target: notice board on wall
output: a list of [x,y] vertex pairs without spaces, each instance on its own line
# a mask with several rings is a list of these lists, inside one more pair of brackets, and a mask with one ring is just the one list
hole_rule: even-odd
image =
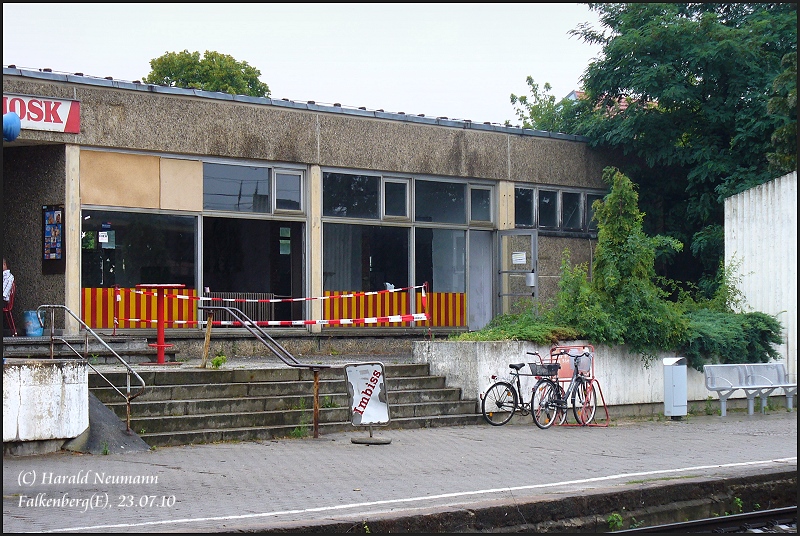
[[64,208],[64,205],[43,205],[42,210],[42,274],[65,274]]

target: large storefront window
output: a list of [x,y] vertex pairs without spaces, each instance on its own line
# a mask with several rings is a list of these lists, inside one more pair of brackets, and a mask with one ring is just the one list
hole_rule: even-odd
[[[83,210],[81,236],[81,273],[82,287],[81,318],[92,328],[155,328],[157,292],[165,292],[165,310],[166,328],[196,328],[196,303],[193,298],[197,297],[196,267],[197,217],[177,215],[97,210]],[[136,286],[149,284],[180,286],[164,290],[143,289]]]
[[195,253],[196,247],[196,217],[190,216],[91,210],[84,210],[82,229],[82,267],[81,274],[83,287],[110,288],[116,285],[123,287],[133,287],[138,284],[181,284],[192,288],[196,287]]
[[349,291],[354,292],[383,290],[390,286],[400,288],[409,286],[409,228],[325,223],[323,229],[323,244],[324,256],[323,283],[325,291]]
[[253,320],[260,321],[301,319],[303,314],[301,302],[270,302],[266,300],[304,297],[303,274],[303,223],[299,222],[217,217],[205,216],[203,220],[203,286],[209,290],[208,296],[214,298],[252,300],[253,305],[243,302],[233,304]]
[[427,283],[431,292],[456,293],[464,293],[466,289],[466,232],[462,230],[436,229],[417,228],[416,233],[415,249],[416,253],[416,285]]

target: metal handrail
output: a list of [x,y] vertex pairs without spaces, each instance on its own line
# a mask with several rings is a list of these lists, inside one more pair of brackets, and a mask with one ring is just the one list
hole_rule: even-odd
[[225,306],[209,306],[199,305],[198,310],[207,310],[212,312],[218,310],[226,311],[233,318],[243,326],[285,364],[290,367],[311,369],[314,379],[313,398],[313,438],[319,438],[319,372],[323,369],[331,368],[331,365],[301,363],[294,356],[278,343],[257,324],[239,309]]
[[[131,434],[131,401],[145,392],[146,384],[139,374],[113,349],[94,331],[71,310],[63,305],[40,305],[37,309],[37,317],[41,326],[42,322],[39,310],[50,310],[50,358],[54,359],[54,343],[57,341],[67,346],[74,354],[80,358],[96,373],[104,380],[121,396],[126,400],[126,420],[127,432]],[[124,393],[90,362],[88,358],[89,336],[90,334],[115,357],[126,368],[126,393]],[[84,330],[84,340],[85,350],[83,355],[77,350],[64,338],[55,336],[55,313],[56,309],[61,309],[75,319]],[[136,392],[131,393],[131,375],[142,385]]]

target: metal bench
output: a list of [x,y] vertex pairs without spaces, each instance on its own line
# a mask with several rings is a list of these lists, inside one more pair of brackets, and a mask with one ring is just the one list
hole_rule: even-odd
[[734,392],[741,390],[745,392],[748,400],[748,414],[753,416],[755,396],[760,396],[762,414],[766,409],[768,396],[777,389],[783,389],[787,399],[787,409],[792,410],[793,406],[793,399],[796,394],[797,382],[790,382],[785,368],[785,364],[781,362],[771,363],[739,364],[716,364],[704,366],[705,385],[707,389],[718,393],[721,407],[721,415],[726,416],[727,400]]

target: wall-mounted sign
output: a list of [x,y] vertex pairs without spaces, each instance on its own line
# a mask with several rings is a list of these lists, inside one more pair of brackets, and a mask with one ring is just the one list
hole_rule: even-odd
[[348,383],[348,392],[350,401],[351,423],[356,426],[385,425],[389,423],[389,414],[388,397],[385,385],[385,375],[382,363],[362,363],[346,365],[345,369]]
[[512,255],[512,264],[517,265],[522,265],[526,264],[526,253],[524,252],[513,252]]
[[39,130],[80,134],[80,101],[10,94],[3,93],[3,114],[14,112],[20,117],[21,129]]

